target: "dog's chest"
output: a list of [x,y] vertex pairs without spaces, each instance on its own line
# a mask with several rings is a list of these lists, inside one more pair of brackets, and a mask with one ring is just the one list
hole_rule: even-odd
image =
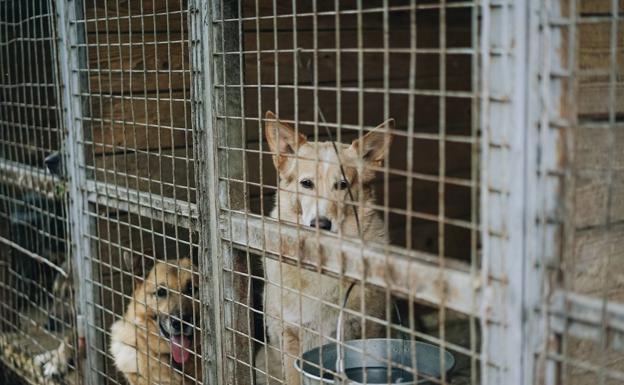
[[310,271],[299,270],[297,267],[284,264],[280,265],[279,261],[268,260],[265,266],[268,283],[265,302],[269,313],[276,315],[282,314],[286,321],[310,325],[317,324],[328,315],[332,313],[330,304],[338,305],[340,292],[339,281]]

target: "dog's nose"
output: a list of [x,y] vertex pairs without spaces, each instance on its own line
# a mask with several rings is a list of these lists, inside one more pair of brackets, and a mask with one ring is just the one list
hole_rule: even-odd
[[173,330],[178,332],[181,331],[182,327],[182,323],[180,319],[175,317],[173,317],[170,321],[171,326]]
[[311,227],[315,227],[318,225],[319,229],[326,230],[331,230],[332,224],[332,223],[328,218],[324,217],[319,217],[314,219],[313,219],[310,224]]
[[178,332],[182,331],[185,326],[191,323],[192,316],[188,314],[184,314],[182,317],[176,316],[171,317],[170,321],[171,327],[174,331]]

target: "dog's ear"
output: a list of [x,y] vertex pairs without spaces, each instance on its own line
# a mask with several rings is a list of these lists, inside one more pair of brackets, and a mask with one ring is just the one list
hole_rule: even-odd
[[[123,251],[123,261],[126,269],[133,277],[136,282],[143,282],[144,279],[153,266],[156,259],[150,255],[137,255],[128,251]],[[152,253],[148,250],[145,250],[150,254]]]
[[392,141],[392,135],[390,132],[394,127],[394,119],[390,118],[382,123],[373,130],[369,132],[361,138],[353,141],[351,146],[356,152],[365,162],[370,163],[376,166],[380,166],[386,157]]
[[273,157],[274,163],[277,169],[281,170],[289,155],[294,155],[299,147],[307,142],[305,135],[295,132],[295,129],[291,126],[278,120],[274,113],[267,110],[265,118],[265,133],[267,141],[271,150],[275,154]]

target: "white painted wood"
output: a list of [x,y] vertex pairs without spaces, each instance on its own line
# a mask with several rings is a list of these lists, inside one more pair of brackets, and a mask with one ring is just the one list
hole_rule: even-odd
[[529,130],[527,116],[527,101],[529,78],[527,69],[528,1],[484,1],[482,11],[482,112],[481,117],[482,139],[481,209],[483,248],[482,271],[483,289],[481,307],[482,342],[482,385],[525,384],[524,372],[526,336],[524,326],[525,305],[524,300],[524,285],[525,261],[527,254],[527,221],[531,219],[531,214],[527,212],[527,192],[528,174],[532,172],[527,152],[527,136]]
[[[281,256],[282,262],[296,264],[300,260],[302,268],[317,270],[320,266],[325,274],[339,276],[359,281],[364,279],[368,283],[384,288],[389,287],[395,295],[408,297],[434,304],[444,302],[446,307],[466,314],[472,313],[478,306],[474,307],[474,302],[479,303],[479,299],[473,299],[475,290],[479,288],[480,280],[475,281],[470,273],[470,267],[463,263],[449,263],[443,271],[432,257],[423,253],[414,252],[404,253],[398,248],[389,249],[381,245],[368,244],[362,245],[361,241],[315,233],[313,229],[299,228],[294,224],[278,223],[274,220],[255,218],[238,214],[225,214],[221,216],[220,226],[224,239],[233,242],[236,247],[264,253],[268,258]],[[311,253],[299,254],[301,240],[307,234],[314,235],[309,240],[315,242],[318,236],[319,253]],[[393,263],[388,263],[389,258]]]
[[[610,331],[608,346],[613,349],[624,351],[624,304],[613,302],[608,302],[604,304],[602,299],[558,290],[554,293],[550,302],[549,314],[551,331],[558,333],[566,333],[575,337],[594,341],[599,343],[601,339],[601,334],[604,326]],[[603,304],[607,308],[603,318]]]

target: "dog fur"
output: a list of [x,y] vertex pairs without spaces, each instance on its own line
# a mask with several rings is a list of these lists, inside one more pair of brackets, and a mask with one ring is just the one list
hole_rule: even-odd
[[[358,227],[352,204],[348,205],[350,198],[340,170],[339,161],[343,168],[355,203],[364,202],[358,211],[362,240],[380,243],[388,242],[383,222],[371,207],[375,200],[371,184],[376,174],[372,168],[381,166],[388,152],[392,138],[388,130],[393,128],[394,121],[390,119],[351,144],[335,143],[339,156],[331,142],[311,142],[289,125],[280,121],[269,111],[266,115],[265,134],[280,178],[278,195],[271,217],[305,226],[321,227],[321,222],[327,230],[349,237],[359,237]],[[293,362],[305,351],[328,342],[327,337],[335,338],[338,310],[349,283],[267,258],[265,265],[264,307],[269,347],[260,349],[256,361],[256,367],[266,373],[257,373],[258,383],[283,381],[289,385],[299,385],[300,379]],[[356,285],[348,299],[347,308],[384,320],[385,295],[380,291]],[[344,340],[381,336],[382,325],[362,321],[362,317],[345,315],[344,324]]]
[[157,261],[144,280],[137,283],[132,299],[128,305],[125,315],[111,326],[111,339],[110,350],[117,368],[131,385],[175,385],[195,383],[195,380],[201,381],[201,366],[200,361],[201,353],[198,334],[192,332],[199,319],[199,305],[192,295],[197,292],[197,275],[192,273],[195,269],[190,259],[186,258],[178,261]]
[[[69,327],[77,321],[74,312],[73,300],[72,269],[71,259],[67,258],[63,263],[61,267],[67,273],[67,277],[58,273],[52,285],[52,290],[54,301],[50,304],[48,321],[46,327],[49,331],[60,332],[64,337],[56,349],[44,352],[34,357],[34,363],[41,367],[44,377],[49,378],[62,378],[69,372],[72,367],[78,365],[85,352],[84,343],[77,338],[74,327]],[[73,359],[78,357],[78,363]],[[77,350],[73,347],[78,346]]]

